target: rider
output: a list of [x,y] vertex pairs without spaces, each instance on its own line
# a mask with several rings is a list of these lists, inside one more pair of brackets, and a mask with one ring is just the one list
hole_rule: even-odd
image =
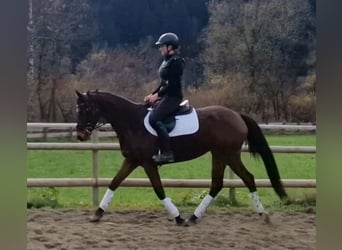
[[177,49],[179,46],[179,40],[177,35],[173,33],[164,33],[159,38],[157,42],[155,43],[164,59],[159,68],[160,84],[156,90],[144,98],[144,101],[149,103],[155,105],[149,117],[149,121],[152,127],[157,131],[161,154],[154,155],[153,158],[158,164],[174,162],[174,156],[172,151],[168,134],[164,121],[175,113],[183,99],[182,88],[182,84],[181,80],[185,63],[183,58],[177,56]]

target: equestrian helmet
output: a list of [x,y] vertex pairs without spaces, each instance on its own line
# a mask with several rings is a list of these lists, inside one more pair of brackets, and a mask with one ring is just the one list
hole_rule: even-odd
[[172,45],[173,49],[177,49],[179,45],[179,41],[178,36],[174,33],[165,33],[161,35],[158,40],[158,41],[154,44],[158,46],[163,45],[167,45],[165,46]]

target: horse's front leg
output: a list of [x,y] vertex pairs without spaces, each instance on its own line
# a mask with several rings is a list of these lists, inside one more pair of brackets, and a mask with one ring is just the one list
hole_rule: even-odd
[[157,165],[153,164],[147,164],[143,166],[146,173],[157,196],[162,202],[171,217],[175,219],[177,225],[183,225],[185,221],[181,216],[178,209],[177,208],[173,203],[169,197],[166,197],[164,189],[159,174]]
[[109,205],[114,195],[114,191],[117,189],[122,182],[138,165],[135,161],[131,160],[132,159],[125,158],[120,169],[112,180],[98,207],[94,214],[90,219],[91,222],[98,222],[102,217],[104,213],[104,212]]

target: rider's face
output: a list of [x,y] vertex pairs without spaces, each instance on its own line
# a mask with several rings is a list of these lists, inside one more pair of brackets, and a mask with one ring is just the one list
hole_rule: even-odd
[[159,47],[159,52],[160,50],[161,55],[165,56],[167,53],[167,46],[165,45],[163,45]]
[[170,46],[163,45],[159,47],[159,50],[162,56],[165,56],[169,54],[170,50],[172,50],[172,46],[168,45]]

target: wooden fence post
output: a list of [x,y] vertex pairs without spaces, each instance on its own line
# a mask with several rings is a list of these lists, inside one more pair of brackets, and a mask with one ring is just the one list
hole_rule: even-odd
[[[94,206],[98,206],[99,204],[99,192],[98,181],[99,175],[98,156],[98,149],[93,149],[92,152],[92,157],[93,173],[93,177],[95,181],[95,184],[92,189],[93,200],[93,204]],[[96,130],[94,130],[92,134],[92,142],[94,143],[98,143],[98,131]]]
[[73,127],[70,127],[69,130],[70,141],[74,140],[73,139]]
[[[237,204],[236,195],[236,189],[234,187],[230,187],[229,190],[229,197],[228,197],[230,204],[234,204],[233,205]],[[232,180],[235,178],[235,174],[234,173],[231,169],[230,167],[229,169],[229,179]]]
[[46,127],[44,127],[43,130],[43,137],[44,141],[46,141],[48,137],[48,130],[50,130]]

